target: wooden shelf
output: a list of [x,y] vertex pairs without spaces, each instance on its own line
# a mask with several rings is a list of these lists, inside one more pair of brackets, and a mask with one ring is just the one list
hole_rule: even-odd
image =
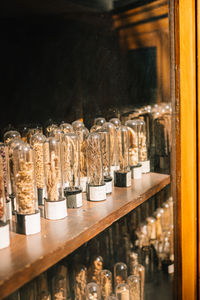
[[0,299],[3,299],[20,287],[47,269],[72,252],[86,242],[111,225],[112,223],[125,215],[165,187],[170,183],[170,176],[168,175],[153,173],[143,175],[142,179],[134,180],[131,188],[114,188],[112,195],[107,197],[107,200],[102,202],[90,202],[85,199],[82,207],[78,209],[68,209],[68,217],[62,220],[56,221],[49,221],[42,218],[42,228],[41,233],[31,236],[26,236],[11,232],[11,242],[10,247],[0,251]]

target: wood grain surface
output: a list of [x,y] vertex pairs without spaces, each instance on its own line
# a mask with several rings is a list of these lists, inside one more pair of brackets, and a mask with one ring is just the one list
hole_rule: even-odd
[[97,202],[90,202],[86,200],[84,195],[83,207],[76,209],[68,209],[68,215],[65,219],[57,221],[51,221],[41,218],[42,228],[41,233],[30,236],[26,236],[11,232],[11,242],[10,247],[0,251],[0,299],[3,299],[20,287],[41,273],[72,252],[86,242],[111,225],[112,223],[125,215],[165,187],[170,183],[170,175],[151,173],[142,175],[142,179],[133,180],[132,186],[128,188],[114,188],[112,195],[107,197],[107,201]]

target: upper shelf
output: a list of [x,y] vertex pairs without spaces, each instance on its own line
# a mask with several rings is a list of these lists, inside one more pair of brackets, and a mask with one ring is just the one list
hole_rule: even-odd
[[82,208],[75,209],[68,209],[68,215],[65,219],[57,221],[50,221],[42,218],[42,228],[41,233],[31,236],[26,236],[18,234],[14,232],[11,233],[11,242],[10,247],[0,251],[0,299],[3,299],[20,287],[50,267],[69,254],[112,224],[112,223],[125,215],[158,192],[170,183],[170,175],[152,173],[142,175],[142,179],[134,180],[131,188],[114,188],[112,195],[107,197],[107,200],[102,202],[90,202],[84,199]]

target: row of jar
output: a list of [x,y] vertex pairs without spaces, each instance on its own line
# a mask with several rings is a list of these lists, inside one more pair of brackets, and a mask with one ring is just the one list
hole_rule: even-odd
[[[15,215],[18,233],[33,234],[40,231],[40,214],[39,205],[44,205],[45,218],[54,220],[61,219],[67,216],[67,207],[72,208],[76,208],[82,206],[82,192],[87,192],[87,199],[91,201],[99,201],[106,200],[106,195],[111,193],[113,184],[119,187],[127,187],[131,186],[131,175],[141,177],[142,172],[148,172],[148,161],[142,160],[140,165],[132,166],[132,171],[131,173],[129,160],[130,154],[130,150],[136,150],[129,146],[131,127],[121,125],[119,120],[115,119],[112,122],[103,122],[106,127],[102,126],[94,131],[94,127],[89,132],[81,121],[75,121],[72,126],[68,124],[69,132],[65,134],[62,128],[55,128],[51,131],[50,137],[46,137],[43,133],[39,132],[32,135],[29,143],[24,142],[21,138],[19,133],[15,131],[9,131],[4,134],[4,142],[0,146],[0,171],[1,185],[0,204],[1,236],[6,235],[5,242],[2,242],[1,248],[8,244],[8,230],[6,222],[7,218],[11,217],[11,210]],[[115,158],[113,166],[111,156],[112,152]],[[113,133],[114,144],[111,143]],[[98,126],[97,118],[95,126]],[[137,124],[137,131],[139,127]]]

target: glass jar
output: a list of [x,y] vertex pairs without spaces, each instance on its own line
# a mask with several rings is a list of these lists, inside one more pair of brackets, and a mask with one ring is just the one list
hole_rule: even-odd
[[116,127],[117,127],[121,126],[121,122],[120,119],[116,118],[112,118],[108,121],[110,122]]
[[33,135],[38,133],[43,134],[43,130],[41,126],[35,126],[37,127],[30,128],[28,129],[27,138],[27,142],[30,143],[31,141],[31,139]]
[[128,274],[126,273],[128,273],[127,266],[126,264],[122,262],[119,262],[114,265],[114,284],[115,288],[118,284],[126,283],[127,281]]
[[50,136],[52,131],[57,128],[58,128],[58,125],[56,123],[52,123],[48,125],[45,129],[45,134],[48,138]]
[[129,285],[125,283],[122,283],[117,285],[115,290],[116,296],[117,299],[120,300],[129,300],[130,298]]
[[85,300],[85,294],[87,282],[87,269],[84,265],[76,264],[75,263],[74,274],[74,281],[73,279],[74,285],[74,292],[75,300]]
[[36,189],[35,176],[35,167],[34,150],[29,144],[25,143],[19,143],[13,150],[14,173],[16,192],[16,209],[18,214],[26,214],[24,215],[34,214],[38,208],[37,203]]
[[12,130],[5,132],[3,138],[5,144],[8,145],[8,143],[12,140],[17,138],[21,139],[21,135],[18,131]]
[[115,145],[116,141],[116,130],[114,124],[110,122],[107,122],[103,124],[102,129],[103,130],[108,130],[110,134],[110,162],[111,168],[115,168],[115,166],[118,167],[118,163],[116,155],[116,149]]
[[130,300],[141,300],[141,298],[140,291],[141,293],[140,286],[140,278],[134,275],[129,275],[131,276],[128,276],[127,282],[129,286],[130,296]]
[[1,227],[1,223],[6,223],[7,219],[6,212],[6,204],[5,193],[4,178],[3,161],[1,155],[0,157],[0,225]]
[[38,203],[41,205],[45,204],[44,203],[44,199],[46,196],[46,185],[45,181],[44,164],[44,144],[46,140],[46,137],[41,133],[35,133],[31,138],[30,143],[32,146],[35,152],[35,174],[37,190],[38,199]]
[[91,282],[87,284],[86,289],[86,300],[101,300],[101,295],[100,288],[95,282]]
[[139,152],[139,161],[142,162],[147,161],[148,159],[147,145],[146,138],[146,125],[144,120],[140,119],[137,120],[138,126],[138,136]]
[[72,126],[75,132],[81,128],[85,127],[84,123],[80,120],[76,120],[72,122]]
[[140,283],[140,290],[141,300],[145,299],[144,298],[144,294],[145,278],[145,270],[144,266],[140,264],[136,264],[133,269],[133,274],[131,275],[135,275],[138,279],[139,277]]
[[59,140],[61,144],[63,136],[63,131],[60,127],[56,127],[58,128],[54,128],[49,134],[49,137],[53,137]]
[[73,126],[69,123],[61,123],[60,126],[61,131],[62,130],[64,134],[69,133],[74,131]]
[[94,125],[97,125],[102,126],[106,121],[107,120],[103,117],[98,117],[94,119]]
[[139,162],[138,145],[138,123],[134,120],[128,120],[127,122],[126,120],[125,126],[127,126],[129,131],[129,163],[131,167],[137,166]]
[[103,169],[103,161],[101,145],[101,137],[99,133],[93,132],[94,133],[89,133],[86,142],[87,142],[86,146],[87,160],[87,171],[88,183],[91,185],[95,186],[99,186],[104,184]]
[[93,125],[90,129],[90,132],[95,132],[101,128],[101,126],[99,125],[95,125],[97,124]]
[[90,265],[88,269],[88,281],[94,282],[98,284],[100,283],[99,273],[100,275],[100,273],[103,269],[103,260],[102,256],[96,255],[98,256],[93,257],[91,261]]
[[107,300],[107,299],[112,293],[112,274],[109,270],[103,269],[105,270],[100,271],[99,276],[99,281],[101,282],[99,282],[101,290],[102,298],[103,299]]
[[45,179],[47,190],[47,199],[50,201],[58,201],[63,199],[62,179],[61,168],[61,162],[60,155],[61,151],[60,146],[60,141],[57,139],[53,137],[48,137],[44,143],[44,161]]

